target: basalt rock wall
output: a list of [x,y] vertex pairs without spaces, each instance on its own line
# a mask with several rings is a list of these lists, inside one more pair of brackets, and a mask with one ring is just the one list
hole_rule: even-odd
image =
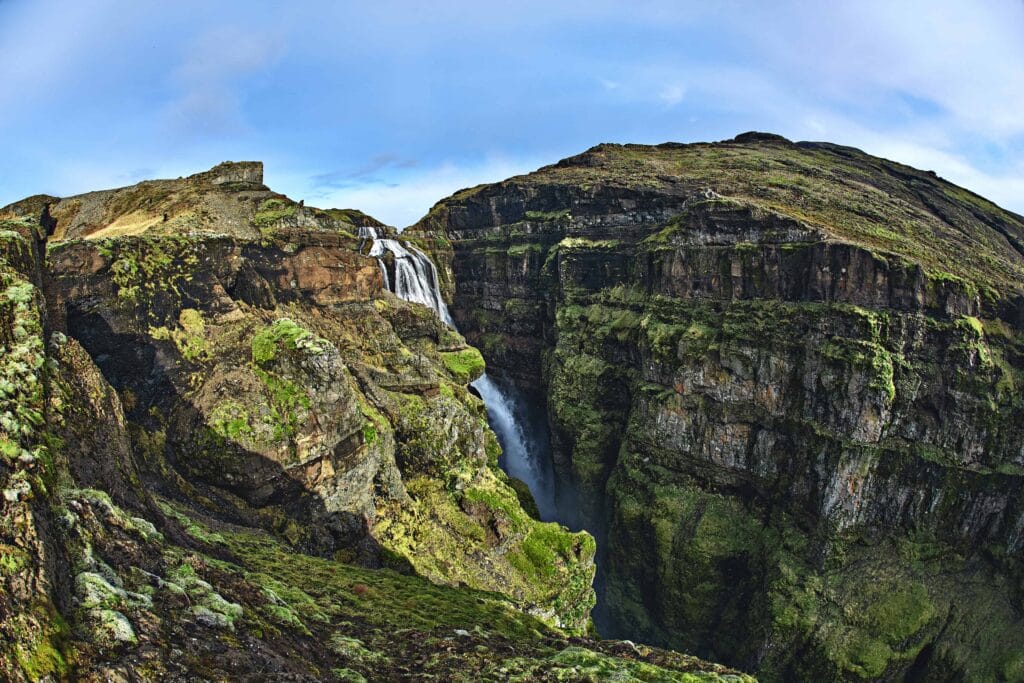
[[713,145],[602,146],[529,175],[463,191],[438,204],[412,231],[441,264],[461,330],[484,354],[491,368],[546,398],[562,514],[603,537],[600,620],[605,633],[690,650],[756,671],[766,680],[1021,678],[1021,554],[1024,550],[1024,410],[1019,389],[1024,378],[1022,219],[929,174],[840,147],[753,135]]

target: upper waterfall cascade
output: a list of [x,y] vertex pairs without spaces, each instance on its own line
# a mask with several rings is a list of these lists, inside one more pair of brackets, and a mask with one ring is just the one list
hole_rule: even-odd
[[[498,437],[503,449],[502,466],[508,474],[525,482],[533,495],[542,518],[549,521],[554,515],[554,497],[549,465],[541,455],[540,449],[527,436],[521,416],[517,414],[515,392],[502,386],[485,373],[471,384],[484,400],[490,425]],[[440,319],[453,328],[457,328],[440,292],[437,270],[429,256],[406,242],[384,236],[380,229],[372,227],[360,227],[359,238],[372,241],[368,255],[376,258],[381,269],[386,287],[401,299],[426,305],[436,312]],[[383,256],[390,251],[394,258],[394,278],[390,277]]]
[[[454,322],[441,295],[436,267],[428,256],[414,247],[398,240],[381,235],[379,229],[371,227],[360,227],[359,238],[372,240],[369,256],[377,258],[384,278],[385,286],[403,300],[424,304],[434,310],[442,320],[454,328]],[[394,255],[394,283],[390,278],[382,257],[387,251]]]

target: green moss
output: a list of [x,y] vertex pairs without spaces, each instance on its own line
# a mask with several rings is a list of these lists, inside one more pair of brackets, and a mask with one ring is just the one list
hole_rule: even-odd
[[388,659],[383,653],[373,651],[366,647],[366,644],[360,639],[336,633],[332,637],[330,643],[330,648],[348,660],[364,665],[384,661]]
[[459,351],[441,353],[441,359],[445,366],[457,381],[463,384],[467,384],[482,375],[485,369],[485,361],[477,348],[470,347]]
[[924,627],[935,615],[935,609],[929,597],[926,587],[918,582],[900,585],[896,588],[877,595],[868,605],[865,615],[866,623],[873,633],[893,645],[898,645]]
[[871,375],[869,386],[882,392],[890,403],[895,399],[896,391],[894,380],[895,367],[893,355],[878,342],[838,337],[833,337],[821,347],[821,353],[825,357],[869,371]]
[[161,503],[160,506],[163,512],[178,522],[189,535],[204,543],[213,545],[226,543],[225,537],[216,532],[211,532],[208,528],[201,524],[196,522],[190,517],[184,514],[173,506],[167,503]]
[[40,633],[33,639],[15,644],[14,650],[18,665],[29,681],[38,681],[51,677],[63,680],[69,675],[71,667],[65,652],[62,652],[60,645],[65,636],[66,627],[61,620],[56,620],[57,630]]
[[365,419],[362,429],[364,438],[364,442],[368,445],[372,445],[377,442],[381,432],[390,431],[390,424],[384,416],[371,404],[356,386],[354,393],[361,412]]
[[221,437],[235,441],[250,437],[255,433],[251,423],[251,417],[245,405],[238,401],[230,399],[217,404],[211,412],[209,420],[210,427]]
[[571,439],[572,465],[579,484],[586,490],[596,491],[600,489],[614,459],[621,436],[622,414],[614,399],[623,396],[617,390],[623,380],[620,370],[596,356],[584,352],[566,353],[557,352],[552,367],[549,403],[554,425]]
[[578,646],[569,646],[543,662],[531,661],[522,661],[506,664],[504,668],[512,670],[509,681],[528,681],[539,680],[562,681],[657,681],[685,683],[698,683],[702,681],[729,680],[709,672],[673,672],[645,662],[614,657]]
[[3,544],[0,544],[0,576],[8,577],[16,575],[20,573],[31,566],[31,558],[27,552],[16,547]]
[[978,318],[971,316],[962,316],[960,319],[962,323],[978,337],[980,338],[984,336],[984,328],[982,322]]
[[533,242],[527,242],[513,245],[509,247],[506,252],[509,257],[520,258],[528,254],[535,253],[539,253],[544,250],[540,244]]
[[364,423],[362,430],[364,438],[364,442],[368,445],[372,445],[377,441],[378,435],[376,428],[373,423],[368,421]]
[[525,216],[528,220],[542,222],[560,222],[567,221],[572,218],[568,209],[547,212],[535,211],[526,211]]
[[150,326],[149,331],[150,336],[159,340],[169,340],[173,342],[181,355],[188,361],[206,361],[210,356],[205,335],[205,322],[201,312],[195,309],[184,309],[179,313],[178,322],[178,327],[171,329],[164,326]]
[[258,532],[219,533],[223,543],[245,566],[250,576],[290,604],[294,604],[303,619],[308,617],[307,608],[327,619],[359,619],[386,629],[472,628],[477,624],[486,624],[489,629],[513,639],[531,639],[549,630],[540,622],[514,609],[510,603],[496,594],[436,585],[418,576],[403,575],[387,570],[367,570],[335,561],[303,555]]
[[270,399],[270,423],[274,431],[273,438],[278,441],[293,438],[298,432],[301,422],[302,416],[307,413],[311,405],[311,400],[306,390],[290,380],[259,368],[255,368],[256,375],[262,380],[268,391]]
[[254,335],[251,342],[252,360],[258,365],[264,365],[274,360],[281,349],[302,350],[316,355],[324,352],[324,342],[311,332],[300,326],[288,318],[280,318],[270,325],[262,329]]
[[837,663],[843,670],[854,674],[863,679],[874,679],[881,675],[887,667],[893,655],[892,650],[884,643],[869,637],[858,631],[853,631],[846,634],[844,639],[835,641],[836,648],[834,652]]
[[254,224],[260,228],[265,228],[284,219],[293,217],[297,210],[297,205],[284,198],[272,198],[262,201],[252,219]]
[[46,373],[42,318],[42,299],[37,289],[0,261],[0,320],[6,322],[0,356],[0,455],[7,461],[23,458],[47,462],[49,458],[43,437],[45,424],[44,409]]
[[541,516],[535,499],[527,484],[521,480],[510,476],[509,481],[510,487],[514,490],[517,499],[520,506],[527,515],[533,519],[540,520]]
[[604,240],[593,240],[581,237],[565,237],[557,245],[559,249],[612,249],[618,247],[620,243],[619,240],[606,239]]
[[92,631],[92,638],[98,642],[102,647],[111,648],[124,644],[134,645],[138,643],[138,638],[131,622],[124,614],[117,610],[111,609],[93,609],[88,612],[88,619],[91,623]]
[[[585,534],[573,534],[555,524],[544,524],[526,515],[514,491],[493,475],[478,476],[471,486],[458,493],[450,493],[435,479],[428,477],[407,478],[407,486],[413,505],[396,505],[380,511],[376,535],[384,546],[407,558],[419,573],[436,580],[482,588],[497,584],[520,604],[535,605],[554,610],[549,622],[577,632],[582,630],[593,602],[592,579],[593,540]],[[498,543],[504,550],[495,555],[493,549]]]
[[559,566],[574,559],[573,547],[576,539],[557,524],[551,523],[541,523],[533,526],[517,550],[511,552],[515,557],[514,561],[520,570],[535,579],[548,580],[557,575]]
[[163,323],[162,313],[166,310],[177,311],[176,305],[184,298],[185,289],[192,278],[200,259],[203,243],[186,237],[178,236],[146,237],[103,239],[96,242],[96,250],[110,261],[109,274],[116,287],[119,301],[125,305],[132,307],[152,323]]

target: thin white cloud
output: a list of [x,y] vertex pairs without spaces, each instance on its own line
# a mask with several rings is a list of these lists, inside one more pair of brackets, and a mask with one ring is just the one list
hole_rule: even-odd
[[784,75],[789,85],[825,95],[844,106],[862,107],[885,103],[886,95],[903,92],[925,103],[930,102],[962,125],[994,136],[1024,133],[1024,69],[1024,3],[1013,1],[966,3],[943,0],[868,0],[855,3],[811,3],[792,1],[780,7],[775,4],[752,8],[740,17],[740,26],[756,50],[762,71]]
[[170,80],[180,95],[167,105],[164,112],[166,124],[175,136],[189,138],[223,134],[246,129],[246,121],[243,112],[239,81],[265,68],[282,55],[286,44],[285,36],[266,30],[248,30],[238,27],[221,27],[204,32],[185,52],[184,59],[170,76]]
[[89,41],[100,32],[104,22],[115,4],[114,0],[93,0],[92,2],[26,3],[8,3],[0,6],[0,44],[3,56],[0,64],[0,118],[28,106],[36,105],[42,97],[57,95],[59,86],[73,78],[85,59],[89,57]]
[[664,85],[658,95],[659,99],[666,105],[670,107],[677,105],[683,100],[686,90],[683,85],[676,83]]
[[[478,164],[462,165],[447,163],[419,171],[414,170],[388,183],[372,183],[331,191],[318,197],[314,203],[320,207],[357,208],[390,225],[405,227],[418,221],[433,204],[459,190],[479,184],[500,181],[512,176],[532,171],[548,161],[531,160],[513,161],[506,159],[491,159]],[[315,192],[305,177],[280,177],[281,185],[295,189],[288,192],[296,197]],[[268,182],[276,182],[276,178],[268,171]]]

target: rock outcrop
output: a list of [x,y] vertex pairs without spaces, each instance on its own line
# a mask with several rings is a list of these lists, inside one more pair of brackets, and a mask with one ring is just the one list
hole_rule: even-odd
[[357,211],[316,210],[265,189],[260,163],[222,164],[205,174],[68,198],[34,197],[0,210],[0,615],[0,676],[6,680],[393,680],[419,677],[449,680],[496,680],[615,675],[675,680],[750,680],[734,671],[671,652],[588,638],[594,539],[528,516],[509,478],[497,466],[498,447],[480,400],[468,390],[465,362],[454,371],[449,357],[480,356],[428,309],[399,300],[385,290],[376,261],[361,254],[357,227],[380,224]]
[[602,145],[526,176],[462,191],[437,204],[412,231],[439,263],[459,328],[483,352],[491,372],[511,378],[546,403],[563,518],[593,530],[601,541],[598,623],[604,633],[688,651],[756,672],[765,680],[1023,680],[1024,426],[1024,219],[937,177],[845,147],[749,134],[718,144]]

